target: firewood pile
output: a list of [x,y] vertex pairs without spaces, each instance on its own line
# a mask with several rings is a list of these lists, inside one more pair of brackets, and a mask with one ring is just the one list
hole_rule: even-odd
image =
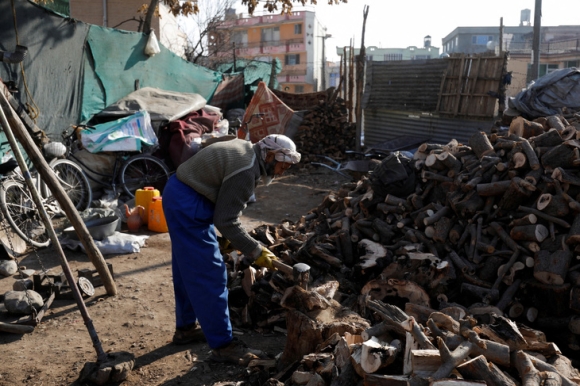
[[[304,263],[311,267],[309,287],[303,288],[281,273],[249,268],[242,274],[233,270],[230,288],[230,304],[235,325],[284,329],[288,337],[284,351],[278,361],[275,379],[289,385],[354,385],[362,381],[365,385],[579,385],[578,361],[580,351],[580,138],[580,116],[567,118],[556,116],[529,121],[520,117],[513,120],[508,130],[475,133],[467,143],[422,144],[411,160],[393,153],[370,174],[326,196],[323,201],[295,223],[287,220],[276,226],[262,225],[251,233],[289,265]],[[405,192],[404,181],[386,182],[378,177],[394,162],[405,165],[412,190]]]
[[346,150],[352,150],[356,148],[355,137],[356,139],[356,125],[348,121],[348,112],[345,100],[334,95],[316,105],[306,113],[297,132],[293,138],[302,156],[301,164],[306,165],[312,161],[321,161],[315,156],[320,155],[327,156],[337,160],[343,159]]

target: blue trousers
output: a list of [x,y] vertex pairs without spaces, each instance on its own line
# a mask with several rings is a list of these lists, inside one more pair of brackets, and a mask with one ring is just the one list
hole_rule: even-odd
[[228,306],[227,271],[221,254],[213,221],[214,211],[214,204],[196,191],[180,181],[173,174],[164,188],[162,204],[168,227],[172,247],[172,269],[176,308],[176,328],[183,327],[199,322],[211,349],[218,348],[228,344],[233,338]]

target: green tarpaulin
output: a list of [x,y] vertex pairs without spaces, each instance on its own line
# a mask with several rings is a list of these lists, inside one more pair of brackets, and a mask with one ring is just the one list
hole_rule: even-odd
[[161,52],[151,58],[143,53],[148,36],[141,33],[123,31],[92,25],[89,31],[88,38],[87,63],[84,80],[84,87],[81,120],[85,121],[111,104],[124,97],[135,89],[136,82],[142,87],[153,87],[166,90],[199,94],[207,100],[211,98],[222,77],[220,72],[215,72],[182,59],[160,44]]

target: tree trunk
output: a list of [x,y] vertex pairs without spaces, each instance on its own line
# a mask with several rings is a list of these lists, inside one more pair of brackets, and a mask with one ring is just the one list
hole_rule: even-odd
[[152,21],[155,11],[159,3],[159,0],[150,0],[150,1],[143,25],[143,29],[137,32],[149,33],[151,29]]

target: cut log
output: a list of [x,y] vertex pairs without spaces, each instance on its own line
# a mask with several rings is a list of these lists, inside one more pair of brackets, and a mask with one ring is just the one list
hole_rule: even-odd
[[488,136],[484,132],[478,131],[473,134],[469,139],[468,144],[479,159],[487,155],[494,153],[494,149],[489,140]]
[[559,145],[563,142],[563,140],[558,130],[554,129],[550,129],[543,133],[528,139],[532,142],[535,147],[551,147]]
[[541,379],[539,371],[535,368],[529,356],[523,352],[523,351],[519,350],[513,353],[513,359],[514,366],[517,370],[519,374],[522,381],[522,386],[541,386]]
[[487,361],[483,355],[481,355],[458,366],[457,369],[464,379],[469,380],[473,380],[484,381],[487,386],[516,386],[516,383],[496,366],[492,363]]
[[22,325],[10,323],[0,322],[0,331],[8,333],[17,334],[22,334],[31,333],[35,330],[34,326],[28,325]]
[[[366,386],[410,386],[409,378],[405,376],[389,375],[369,374],[365,374],[363,385]],[[334,383],[331,385],[334,386]]]
[[513,227],[510,231],[510,236],[513,240],[522,241],[531,241],[540,243],[546,239],[549,235],[549,231],[544,225],[540,224],[535,224],[533,225],[527,225],[517,226]]
[[562,285],[565,281],[572,256],[572,252],[568,250],[560,250],[552,253],[545,251],[540,251],[535,254],[534,276],[539,282],[550,285]]
[[552,171],[556,168],[560,167],[565,169],[574,167],[575,153],[573,148],[564,144],[551,148],[548,152],[547,152],[541,156],[541,163],[544,168],[549,171]]
[[511,161],[514,169],[518,169],[523,168],[527,166],[527,158],[525,154],[521,152],[517,152],[513,154]]
[[436,371],[441,366],[441,362],[440,351],[432,349],[427,350],[411,350],[410,356],[411,360],[411,374],[420,375],[430,375]]
[[528,161],[529,165],[532,170],[537,170],[541,168],[541,166],[537,156],[534,150],[531,145],[526,139],[522,139],[520,142],[521,147]]
[[510,365],[509,351],[509,347],[492,341],[480,339],[474,331],[468,332],[469,340],[462,343],[452,351],[449,350],[443,340],[439,336],[437,339],[439,349],[441,356],[441,365],[432,376],[434,380],[445,378],[460,364],[468,357],[473,354],[478,355],[483,355],[489,360],[500,365]]
[[508,133],[517,135],[518,137],[527,138],[535,137],[545,132],[544,128],[541,124],[527,120],[520,116],[515,118],[514,118],[510,124],[510,127]]
[[555,115],[551,116],[546,117],[546,122],[549,128],[557,130],[559,132],[563,131],[566,127],[559,116]]
[[509,225],[510,227],[528,225],[532,225],[537,223],[537,216],[533,214],[529,214],[517,219],[512,220],[512,221]]
[[380,369],[389,365],[395,361],[397,353],[401,351],[401,341],[395,340],[389,344],[379,341],[375,336],[369,340],[362,343],[361,366],[364,371],[368,373],[375,373]]
[[538,199],[536,205],[537,209],[549,215],[557,217],[562,217],[566,216],[570,212],[570,208],[567,201],[563,195],[553,195],[549,193],[543,193]]

